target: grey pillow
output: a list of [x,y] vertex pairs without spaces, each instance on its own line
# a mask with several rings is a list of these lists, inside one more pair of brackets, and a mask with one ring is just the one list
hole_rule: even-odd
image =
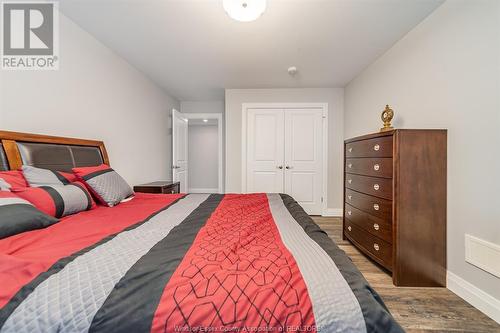
[[73,168],[73,172],[83,179],[88,187],[101,203],[111,207],[115,206],[123,200],[133,195],[134,193],[131,187],[118,173],[108,166],[103,164],[103,165],[96,167]]
[[40,211],[27,201],[17,197],[13,194],[8,193],[0,195],[0,239],[15,235],[24,232],[32,230],[44,228],[58,222],[59,220]]
[[58,172],[31,166],[23,165],[22,168],[23,175],[28,183],[31,187],[35,187],[55,185],[66,185],[70,182]]

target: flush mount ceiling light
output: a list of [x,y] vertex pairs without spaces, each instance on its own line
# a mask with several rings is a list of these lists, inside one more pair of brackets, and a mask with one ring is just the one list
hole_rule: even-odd
[[248,22],[253,21],[257,19],[262,15],[266,8],[266,0],[223,0],[223,6],[228,15],[232,18],[238,21],[244,22]]

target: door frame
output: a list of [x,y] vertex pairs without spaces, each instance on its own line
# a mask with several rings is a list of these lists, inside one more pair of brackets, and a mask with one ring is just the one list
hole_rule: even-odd
[[242,103],[242,121],[241,134],[242,144],[241,148],[242,153],[241,158],[241,183],[242,193],[247,193],[247,125],[248,109],[304,109],[302,108],[318,109],[322,110],[323,118],[322,127],[323,144],[322,151],[322,183],[323,181],[322,190],[322,215],[326,215],[328,210],[328,196],[327,198],[328,179],[328,103]]
[[[224,193],[223,182],[223,138],[222,113],[181,113],[184,118],[189,119],[217,119],[218,135],[218,187],[217,192],[221,194]],[[189,169],[189,159],[188,161],[188,171]],[[188,133],[189,131],[189,124],[188,126]]]

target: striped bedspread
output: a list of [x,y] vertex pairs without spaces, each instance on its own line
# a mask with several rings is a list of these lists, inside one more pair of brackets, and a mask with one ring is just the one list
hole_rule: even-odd
[[112,208],[102,207],[68,217],[49,228],[28,232],[0,240],[0,332],[402,332],[401,328],[394,320],[377,294],[369,285],[344,252],[339,249],[290,196],[277,194],[226,194],[155,195],[138,193],[135,199]]

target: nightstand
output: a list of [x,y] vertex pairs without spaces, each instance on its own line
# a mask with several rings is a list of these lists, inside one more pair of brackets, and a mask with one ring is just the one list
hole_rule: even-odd
[[153,182],[134,186],[134,192],[150,193],[171,194],[180,193],[180,182],[166,181],[157,181]]

